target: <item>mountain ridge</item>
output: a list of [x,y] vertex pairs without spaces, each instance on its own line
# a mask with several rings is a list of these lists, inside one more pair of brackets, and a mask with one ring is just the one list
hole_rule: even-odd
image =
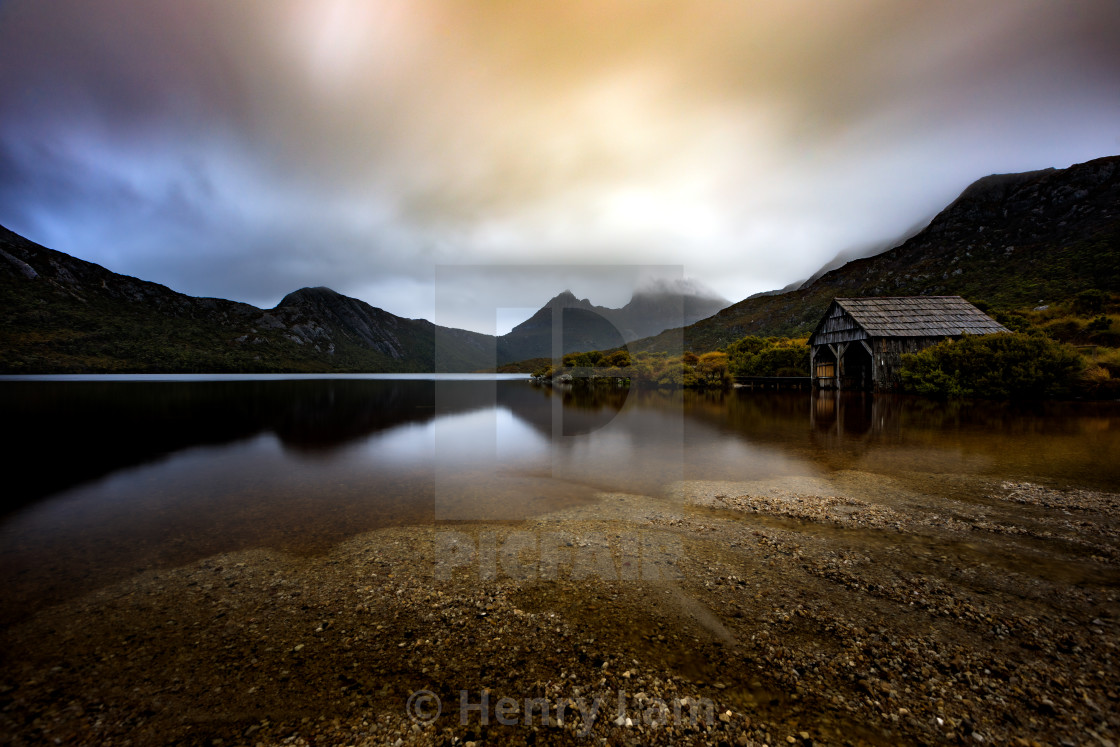
[[303,288],[288,294],[271,310],[224,299],[188,296],[159,284],[110,271],[102,266],[38,245],[0,225],[0,296],[5,300],[0,315],[0,371],[8,374],[107,371],[131,372],[408,371],[473,370],[493,366],[493,337],[400,317],[327,288]]
[[1108,156],[1068,167],[982,177],[968,186],[925,227],[896,246],[881,253],[848,262],[795,289],[770,295],[757,295],[734,304],[694,324],[631,342],[629,348],[636,351],[669,351],[678,348],[683,337],[685,348],[698,352],[716,349],[744,336],[805,336],[812,330],[834,296],[960,295],[995,309],[1009,309],[1060,300],[1092,288],[1120,293],[1120,156]]
[[[0,373],[125,372],[338,372],[473,371],[531,358],[552,356],[552,313],[563,313],[563,352],[628,346],[635,351],[676,351],[681,345],[698,352],[719,348],[746,335],[783,336],[808,334],[834,296],[960,295],[996,309],[1047,303],[1093,288],[1120,293],[1120,156],[1109,156],[1065,168],[986,176],[970,184],[924,228],[887,251],[853,260],[815,276],[796,288],[751,297],[710,313],[727,302],[694,295],[637,291],[622,309],[600,307],[565,290],[501,338],[404,318],[323,287],[296,289],[270,310],[226,299],[193,297],[39,245],[0,226]],[[649,328],[692,315],[699,321],[650,334]]]
[[723,307],[727,301],[638,292],[621,310],[600,307],[565,290],[508,334],[501,337],[441,326],[424,319],[406,319],[323,286],[301,288],[285,295],[275,307],[266,310],[243,302],[186,295],[160,284],[117,273],[91,262],[39,245],[0,225],[0,322],[0,373],[133,372],[457,372],[484,370],[533,357],[551,357],[553,307],[564,310],[564,351],[620,345],[653,328],[660,332],[687,307],[699,319],[709,307]]
[[697,321],[711,315],[728,305],[728,301],[722,298],[675,291],[667,288],[636,289],[627,304],[617,309],[593,305],[589,299],[579,299],[567,289],[551,299],[529,318],[498,339],[497,346],[499,364],[552,356],[552,319],[555,311],[561,311],[563,353],[618,347],[629,342],[679,326],[681,322]]

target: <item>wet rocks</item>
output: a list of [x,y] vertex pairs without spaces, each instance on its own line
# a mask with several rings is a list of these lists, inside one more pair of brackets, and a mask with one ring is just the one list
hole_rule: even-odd
[[[582,506],[519,524],[403,527],[372,532],[338,546],[327,556],[297,557],[263,549],[218,556],[181,568],[150,571],[50,609],[2,633],[5,666],[0,674],[0,734],[11,744],[87,743],[336,744],[533,744],[575,741],[620,744],[1056,744],[1062,739],[1101,745],[1120,742],[1120,688],[1116,687],[1120,578],[1104,553],[1117,550],[1109,497],[1015,485],[953,503],[926,498],[927,511],[887,503],[898,487],[867,481],[867,498],[802,479],[771,484],[681,483],[666,498],[604,493],[598,506]],[[441,531],[473,545],[473,560],[440,572]],[[645,577],[625,567],[654,545],[673,574]],[[409,710],[410,698],[423,691],[438,699],[442,710],[432,722]],[[1094,535],[1067,527],[1070,510],[1094,517]],[[479,563],[487,546],[496,548],[494,565]],[[1023,530],[993,532],[984,523]]]

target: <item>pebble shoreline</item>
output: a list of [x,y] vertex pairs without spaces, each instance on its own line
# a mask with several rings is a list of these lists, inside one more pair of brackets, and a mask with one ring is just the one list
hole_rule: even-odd
[[780,479],[755,483],[681,482],[659,497],[611,493],[590,504],[514,524],[463,524],[390,528],[355,537],[320,557],[295,557],[264,549],[215,556],[185,567],[150,571],[39,612],[3,632],[0,733],[6,744],[408,745],[533,744],[927,744],[1114,745],[1120,742],[1120,670],[1116,663],[1120,607],[1120,496],[1022,483],[994,483],[968,500],[936,502],[871,475],[853,473],[830,480]]

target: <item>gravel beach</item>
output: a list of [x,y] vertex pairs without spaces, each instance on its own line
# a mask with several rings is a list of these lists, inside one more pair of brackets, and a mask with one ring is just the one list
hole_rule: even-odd
[[957,500],[931,499],[920,482],[851,471],[820,479],[783,478],[757,482],[679,482],[661,496],[603,493],[593,503],[511,524],[459,523],[390,528],[359,535],[318,556],[293,556],[266,549],[214,556],[183,567],[151,570],[36,612],[3,631],[0,738],[5,744],[393,745],[548,744],[924,744],[1113,745],[1120,742],[1120,671],[1116,663],[1120,606],[1120,496],[996,480]]

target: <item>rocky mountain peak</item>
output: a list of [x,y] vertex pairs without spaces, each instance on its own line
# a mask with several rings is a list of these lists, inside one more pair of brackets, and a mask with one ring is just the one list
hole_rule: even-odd
[[580,299],[573,293],[567,288],[544,305],[550,308],[554,307],[565,308],[580,308],[592,310],[595,308],[589,299]]
[[309,304],[317,304],[325,302],[337,302],[345,297],[330,288],[323,286],[301,288],[286,295],[278,304],[277,308],[292,307]]

